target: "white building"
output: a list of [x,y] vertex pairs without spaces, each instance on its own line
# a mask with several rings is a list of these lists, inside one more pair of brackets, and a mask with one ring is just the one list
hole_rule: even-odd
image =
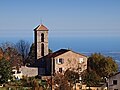
[[12,72],[14,78],[20,80],[18,79],[22,79],[23,75],[21,70],[17,71],[19,70],[13,69]]

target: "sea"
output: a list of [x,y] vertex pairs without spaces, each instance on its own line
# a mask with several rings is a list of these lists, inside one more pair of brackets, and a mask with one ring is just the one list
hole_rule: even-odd
[[[95,52],[99,52],[104,55],[106,56],[110,56],[111,57],[115,60],[119,67],[119,71],[120,69],[120,46],[119,48],[120,44],[120,35],[118,36],[94,36],[93,33],[90,37],[88,33],[88,36],[82,35],[79,33],[71,33],[71,36],[68,32],[58,33],[60,32],[53,33],[55,32],[50,32],[49,37],[49,47],[52,51],[56,51],[62,48],[69,49],[73,50],[73,51],[85,54],[86,56],[90,56],[91,54]],[[17,43],[16,42],[22,39],[23,40],[25,40],[31,43],[35,42],[34,41],[34,38],[31,36],[33,36],[32,31],[28,36],[20,34],[22,35],[22,38],[19,37],[17,33],[16,35],[18,36],[9,36],[9,38],[7,34],[7,37],[3,36],[5,37],[0,36],[0,43],[2,43],[6,41]],[[113,52],[114,51],[116,52]]]

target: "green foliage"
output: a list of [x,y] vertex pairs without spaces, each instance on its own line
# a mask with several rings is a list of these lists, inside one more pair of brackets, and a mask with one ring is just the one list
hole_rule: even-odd
[[89,71],[88,72],[87,70],[83,72],[82,75],[82,82],[86,83],[88,87],[89,86],[93,86],[98,85],[100,81],[100,77],[96,74],[96,72],[91,70]]
[[84,82],[89,86],[93,86],[98,85],[101,81],[104,82],[105,82],[105,78],[111,75],[112,75],[118,71],[118,66],[115,61],[114,61],[112,57],[106,57],[102,55],[99,53],[94,53],[96,54],[92,54],[88,59],[88,67],[87,71],[83,72],[82,77],[83,82]]
[[67,78],[65,77],[66,76],[60,73],[56,73],[58,74],[55,74],[54,79],[53,77],[54,85],[58,85],[59,86],[55,87],[55,90],[71,90],[71,87],[69,86]]
[[29,51],[27,62],[25,63],[33,64],[35,60],[35,44],[33,43],[30,48],[30,53]]
[[4,83],[8,82],[8,79],[11,79],[11,71],[12,71],[9,61],[8,61],[4,59],[3,59],[1,60],[0,61],[0,75],[2,76],[0,80],[0,83]]
[[[35,44],[33,43],[30,48],[30,49],[27,60],[26,59],[26,63],[28,63],[32,65],[35,61]],[[50,54],[51,53],[54,52],[50,49],[48,50]]]
[[49,51],[48,49],[49,53],[53,53],[53,52],[50,48]]
[[[27,77],[27,76],[23,76],[23,78],[21,80],[15,80],[8,83],[8,86],[13,88],[14,87],[14,88],[16,87],[17,88],[21,90],[36,90],[35,88],[43,88],[39,90],[46,90],[47,87],[47,82],[45,81],[43,82],[43,80],[37,79],[35,77]],[[26,88],[26,89],[25,89]],[[38,89],[37,89],[38,90]]]
[[60,73],[56,73],[53,79],[54,83],[55,86],[57,83],[58,86],[54,89],[57,90],[71,90],[72,88],[78,80],[79,78],[79,74],[73,70],[67,69],[65,73],[64,74]]
[[79,79],[79,75],[78,72],[76,72],[72,70],[67,69],[64,75],[65,75],[65,78],[72,84],[73,84]]
[[118,66],[115,61],[115,59],[114,61],[112,57],[106,57],[102,55],[99,53],[94,53],[96,54],[92,54],[88,59],[88,69],[91,69],[96,72],[96,74],[100,76],[101,77],[107,77],[117,72],[118,70]]

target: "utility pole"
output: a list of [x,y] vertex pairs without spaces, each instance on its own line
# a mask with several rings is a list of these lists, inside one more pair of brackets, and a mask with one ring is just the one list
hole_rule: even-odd
[[52,83],[53,71],[53,56],[51,59],[51,90],[52,90]]

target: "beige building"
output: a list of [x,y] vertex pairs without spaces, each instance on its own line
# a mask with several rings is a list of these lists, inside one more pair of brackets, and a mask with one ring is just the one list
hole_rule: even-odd
[[61,49],[53,53],[48,54],[48,29],[42,24],[40,25],[39,25],[34,29],[35,45],[35,56],[36,62],[35,64],[38,68],[38,75],[43,75],[41,76],[50,75],[53,73],[57,73],[58,72],[63,73],[68,69],[70,68],[76,70],[79,68],[80,72],[81,72],[87,69],[87,58],[86,56],[79,53],[77,53],[71,50],[65,49]]
[[108,90],[120,90],[120,72],[119,72],[114,75],[108,78]]
[[61,72],[64,72],[69,68],[76,70],[79,68],[80,69],[80,73],[81,72],[87,69],[87,57],[86,56],[79,53],[73,52],[75,51],[64,49],[60,49],[62,50],[59,50],[53,53],[51,57],[52,59],[53,57],[54,62],[53,60],[53,64],[54,68],[53,68],[55,72],[55,73],[59,72],[63,73]]
[[[77,71],[79,68],[79,72],[82,72],[87,69],[87,58],[86,56],[79,53],[77,53],[71,50],[65,49],[61,49],[53,53],[49,54],[38,60],[40,62],[44,61],[45,63],[46,64],[41,66],[44,66],[38,69],[41,70],[43,72],[44,72],[43,74],[42,72],[43,76],[45,72],[46,76],[47,75],[50,75],[56,73],[63,73],[68,69],[72,69]],[[40,74],[42,73],[38,73]]]

